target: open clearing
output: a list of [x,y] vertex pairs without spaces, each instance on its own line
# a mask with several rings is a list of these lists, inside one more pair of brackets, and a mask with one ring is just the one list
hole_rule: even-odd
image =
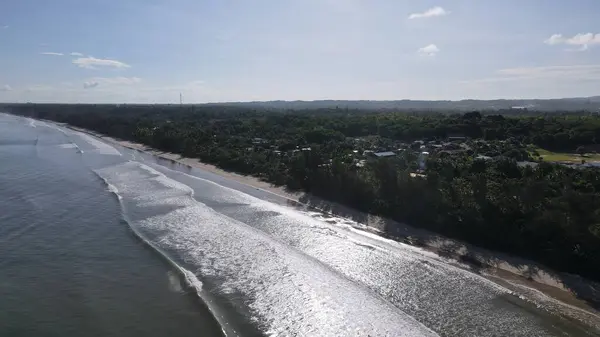
[[591,162],[600,161],[600,154],[594,153],[587,153],[582,156],[578,154],[574,153],[568,153],[554,152],[539,148],[535,148],[529,153],[535,158],[536,156],[534,150],[538,153],[540,158],[544,161],[551,162],[567,162],[580,163],[583,159],[587,162]]

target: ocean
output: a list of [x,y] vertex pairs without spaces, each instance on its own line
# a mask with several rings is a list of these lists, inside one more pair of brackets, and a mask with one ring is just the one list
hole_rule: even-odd
[[290,204],[283,198],[202,170],[104,142],[90,135],[47,122],[0,114],[0,336],[445,336],[599,336],[597,315],[580,312],[580,320],[557,315],[559,304],[549,299],[544,301],[511,291],[426,251],[365,233],[358,224]]

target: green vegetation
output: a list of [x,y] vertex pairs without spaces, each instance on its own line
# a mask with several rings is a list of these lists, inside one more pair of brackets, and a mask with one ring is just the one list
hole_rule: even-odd
[[[359,210],[388,217],[488,248],[532,258],[559,270],[583,275],[600,281],[600,172],[593,168],[564,166],[543,162],[536,165],[520,162],[534,160],[536,151],[547,160],[566,157],[563,153],[593,153],[600,138],[600,117],[552,114],[522,117],[483,115],[478,112],[455,114],[354,111],[335,109],[292,111],[268,111],[236,106],[145,106],[7,105],[2,108],[16,114],[68,123],[122,139],[144,143],[158,149],[197,158],[225,169],[256,176],[267,181],[345,204]],[[380,158],[367,151],[394,151],[396,155]],[[534,144],[538,149],[529,148],[522,144]]]
[[530,152],[530,155],[535,158],[535,157],[539,157],[539,159],[548,162],[562,162],[581,163],[582,160],[587,162],[594,161],[600,161],[600,155],[595,153],[588,153],[584,152],[579,154],[577,153],[555,152],[550,151],[539,148],[534,148],[534,150]]

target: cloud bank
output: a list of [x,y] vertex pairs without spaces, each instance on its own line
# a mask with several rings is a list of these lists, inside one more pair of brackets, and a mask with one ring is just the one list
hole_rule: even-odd
[[573,46],[578,47],[578,50],[583,51],[587,50],[591,46],[600,44],[600,33],[595,34],[593,33],[579,33],[574,36],[570,37],[566,37],[561,34],[554,34],[543,42],[549,45],[561,45],[561,44]]

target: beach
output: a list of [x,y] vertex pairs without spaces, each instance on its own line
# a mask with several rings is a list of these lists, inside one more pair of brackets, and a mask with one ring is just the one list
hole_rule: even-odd
[[108,143],[147,153],[164,159],[206,171],[237,182],[275,195],[287,199],[290,205],[302,205],[334,217],[342,217],[356,223],[357,227],[367,232],[427,250],[447,259],[451,263],[479,274],[509,289],[520,292],[526,292],[533,299],[556,304],[553,310],[566,317],[580,319],[585,316],[594,319],[600,318],[597,309],[600,302],[600,285],[577,276],[553,271],[533,261],[477,247],[424,230],[391,220],[357,211],[342,205],[300,192],[291,192],[281,186],[274,186],[255,177],[243,175],[221,169],[213,165],[200,162],[198,159],[183,157],[177,154],[163,152],[138,143],[113,138],[91,131],[63,124],[65,127],[97,137]]

